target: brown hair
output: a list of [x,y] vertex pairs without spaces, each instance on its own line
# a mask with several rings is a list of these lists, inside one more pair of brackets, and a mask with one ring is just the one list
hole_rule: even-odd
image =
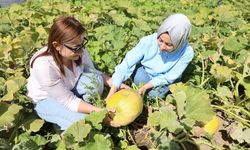
[[[53,42],[55,41],[61,44],[64,43],[68,42],[80,36],[86,32],[86,30],[80,22],[73,17],[69,16],[63,16],[55,20],[55,21],[51,28],[50,28],[48,40],[48,47],[46,51],[40,54],[33,59],[31,63],[31,69],[33,66],[33,64],[36,58],[43,56],[46,56],[51,55],[53,58],[56,64],[59,68],[62,74],[65,75],[64,67],[63,66],[62,57],[59,53],[55,48],[52,43]],[[75,61],[77,65],[80,65],[82,60],[81,61],[81,56],[79,59]]]

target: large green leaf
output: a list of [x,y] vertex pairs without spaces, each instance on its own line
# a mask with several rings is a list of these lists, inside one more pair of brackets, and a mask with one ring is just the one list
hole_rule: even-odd
[[243,43],[239,40],[240,39],[234,36],[233,36],[226,38],[226,40],[224,41],[224,45],[225,49],[230,51],[237,52],[243,48],[244,48],[244,47]]
[[245,94],[249,99],[250,97],[250,79],[246,79],[246,78],[242,80],[241,79],[240,84],[244,86],[245,90]]
[[214,12],[216,16],[216,18],[215,16],[216,20],[224,22],[229,22],[233,21],[236,16],[237,16],[239,12],[238,11],[234,11],[233,7],[231,6],[233,5],[223,5],[214,9]]
[[31,136],[30,134],[24,133],[18,136],[18,141],[15,146],[11,149],[28,149],[33,150],[35,149],[42,150],[42,149],[47,142],[49,142],[45,139],[46,138],[42,136],[37,134],[38,135]]
[[176,102],[177,106],[177,110],[179,117],[184,116],[184,122],[188,123],[189,127],[193,125],[194,121],[205,122],[210,121],[208,120],[213,118],[214,113],[211,106],[208,94],[204,91],[198,88],[195,88],[191,86],[187,86],[182,83],[176,83],[178,84],[174,84],[170,85],[170,90]]
[[186,104],[186,112],[185,114],[186,118],[195,119],[193,120],[204,122],[208,122],[214,115],[214,113],[211,106],[209,96],[206,92],[197,88],[195,88],[189,87],[186,92],[187,97]]
[[10,104],[0,103],[0,128],[4,128],[7,127],[7,128],[11,127],[15,124],[15,120],[18,119],[18,115],[19,115],[21,109],[23,109],[23,107],[19,105],[15,104]]
[[87,123],[88,122],[89,123],[94,127],[99,130],[103,129],[102,128],[102,123],[107,113],[107,110],[102,110],[104,111],[97,112],[93,112],[87,115],[85,119]]
[[226,98],[233,98],[233,94],[232,93],[229,89],[228,87],[224,86],[220,87],[217,87],[217,96],[218,96],[223,99],[226,100],[228,99]]
[[130,20],[129,18],[122,14],[118,14],[116,11],[112,11],[109,13],[113,20],[114,20],[115,24],[117,24],[119,26],[124,26],[126,22]]
[[23,85],[24,87],[25,82],[26,84],[26,79],[22,76],[16,76],[18,77],[11,78],[5,82],[5,84],[7,87],[7,94],[3,96],[0,100],[1,101],[9,101],[13,100],[14,96],[13,98],[13,94],[20,90]]
[[228,81],[232,78],[232,69],[231,69],[226,66],[222,66],[218,64],[213,64],[211,68],[210,72],[214,77],[218,83],[222,83]]
[[184,91],[181,91],[177,92],[173,94],[176,100],[177,110],[179,118],[183,118],[182,117],[185,113],[185,109],[184,111],[186,104],[186,99],[187,99],[186,95]]
[[167,128],[169,131],[174,132],[178,129],[182,127],[179,122],[178,122],[176,113],[173,111],[165,107],[161,107],[160,110],[153,113],[149,115],[148,120],[148,125],[151,126],[160,126],[161,130],[165,128]]
[[89,142],[83,147],[79,149],[82,150],[100,150],[98,149],[105,150],[111,150],[111,147],[112,143],[109,138],[108,136],[105,136],[101,134],[97,134],[95,135],[94,136],[94,142]]
[[246,57],[244,65],[243,74],[244,77],[249,76],[250,76],[250,54],[248,53],[247,57]]
[[92,129],[90,125],[85,123],[85,121],[83,120],[78,121],[76,122],[67,129],[64,134],[66,136],[70,135],[74,137],[75,141],[80,142],[84,140],[84,138],[86,138],[91,130]]
[[27,132],[38,132],[40,130],[44,123],[44,120],[40,119],[32,119],[30,120],[24,124],[24,127]]

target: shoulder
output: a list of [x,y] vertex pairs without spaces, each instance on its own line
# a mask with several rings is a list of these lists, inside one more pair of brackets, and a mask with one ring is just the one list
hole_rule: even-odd
[[145,36],[140,39],[140,41],[145,42],[151,41],[150,42],[158,40],[157,39],[157,33],[153,33],[153,34]]
[[41,66],[42,65],[44,66],[48,64],[53,64],[54,62],[54,60],[52,56],[46,56],[36,57],[41,54],[47,50],[47,46],[46,46],[42,48],[36,52],[35,52],[30,61],[31,63],[35,58],[35,60],[33,64],[34,65],[38,66],[37,65]]
[[157,33],[153,33],[155,34],[148,35],[141,38],[139,43],[138,45],[142,48],[146,50],[147,48],[148,50],[156,47],[157,47]]
[[188,42],[185,47],[184,56],[185,57],[191,58],[191,60],[194,56],[194,51],[192,47],[193,46],[188,45],[190,44]]
[[190,54],[194,55],[194,52],[193,47],[188,44],[190,43],[188,43],[186,48],[186,52]]

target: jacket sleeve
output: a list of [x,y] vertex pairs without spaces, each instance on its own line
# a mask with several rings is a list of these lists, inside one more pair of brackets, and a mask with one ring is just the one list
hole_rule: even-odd
[[113,75],[112,76],[112,84],[116,86],[116,87],[120,87],[121,83],[130,77],[130,76],[133,72],[135,68],[137,63],[143,58],[144,54],[144,52],[143,54],[145,48],[144,39],[141,39],[139,43],[131,50],[127,53],[121,64],[120,64],[115,67],[115,71]]
[[151,79],[151,81],[150,81],[154,86],[155,87],[163,84],[168,85],[173,83],[176,79],[180,78],[182,74],[186,68],[189,63],[190,63],[194,56],[194,53],[192,48],[190,48],[178,61],[168,72],[161,74]]

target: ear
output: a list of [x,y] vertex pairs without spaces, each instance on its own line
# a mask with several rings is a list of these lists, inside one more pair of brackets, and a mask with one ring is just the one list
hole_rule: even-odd
[[58,51],[62,50],[61,49],[61,44],[57,43],[59,42],[53,41],[52,44],[54,48]]

